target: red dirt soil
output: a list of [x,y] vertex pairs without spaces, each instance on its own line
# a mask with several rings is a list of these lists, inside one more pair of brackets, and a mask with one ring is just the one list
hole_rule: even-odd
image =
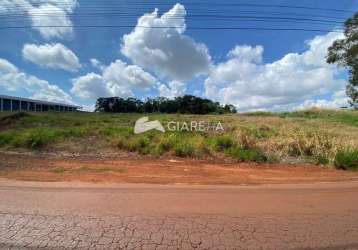
[[92,182],[115,183],[140,183],[163,184],[217,184],[238,185],[261,184],[294,183],[334,182],[343,181],[358,181],[358,172],[351,172],[336,170],[308,164],[304,165],[274,164],[239,163],[222,163],[183,159],[140,159],[116,158],[105,160],[93,157],[69,158],[57,158],[41,155],[32,155],[0,153],[0,177],[10,179],[30,181],[75,181]]

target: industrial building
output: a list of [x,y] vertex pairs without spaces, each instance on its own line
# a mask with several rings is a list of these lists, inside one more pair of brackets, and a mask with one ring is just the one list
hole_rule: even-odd
[[15,112],[19,111],[28,112],[48,112],[52,111],[57,112],[72,112],[79,111],[83,107],[67,104],[59,103],[43,101],[17,97],[2,95],[0,95],[0,112]]

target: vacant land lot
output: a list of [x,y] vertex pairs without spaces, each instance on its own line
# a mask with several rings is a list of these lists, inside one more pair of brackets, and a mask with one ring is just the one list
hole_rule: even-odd
[[[221,161],[230,163],[241,162],[276,163],[307,163],[352,170],[357,169],[358,161],[358,112],[352,111],[339,111],[316,109],[290,113],[260,113],[225,115],[210,115],[200,116],[196,115],[130,114],[69,113],[36,113],[0,114],[0,149],[4,152],[12,151],[51,154],[55,156],[80,156],[93,155],[99,158],[112,156],[119,157],[124,156],[134,158],[159,158],[166,159],[174,157],[182,157],[213,161]],[[134,124],[137,119],[144,116],[149,116],[150,121],[159,120],[165,128],[170,121],[187,122],[195,121],[214,122],[219,122],[223,125],[224,131],[180,131],[162,133],[158,131],[152,131],[137,135],[133,133]]]

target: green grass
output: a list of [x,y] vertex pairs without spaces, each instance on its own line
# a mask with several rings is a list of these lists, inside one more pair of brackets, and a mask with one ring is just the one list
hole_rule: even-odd
[[[71,144],[80,152],[90,144],[94,154],[99,153],[103,150],[126,151],[154,157],[161,157],[172,156],[198,158],[230,158],[237,161],[278,162],[291,158],[323,165],[333,165],[343,169],[341,151],[353,151],[358,149],[358,112],[346,110],[345,111],[312,109],[288,113],[275,113],[261,112],[231,115],[201,115],[155,114],[112,114],[90,113],[40,113],[18,114],[0,113],[0,147],[4,150],[28,149],[33,150],[43,150],[49,147],[55,151],[57,146]],[[165,128],[169,121],[211,121],[221,121],[225,129],[224,133],[216,133],[212,131],[196,132],[166,132],[152,131],[137,135],[133,132],[135,121],[142,116],[149,116],[149,120],[159,120]]]
[[292,118],[315,119],[319,119],[328,122],[335,122],[358,127],[358,111],[350,110],[333,110],[313,108],[314,109],[309,109],[300,111],[290,112],[276,112],[278,113],[270,112],[253,112],[243,114],[246,116],[257,117],[261,116],[262,117],[271,117]]
[[279,116],[284,118],[288,117],[292,118],[293,117],[297,118],[314,119],[320,119],[329,122],[335,122],[358,127],[358,111],[341,111],[333,110],[313,109],[309,109],[311,110],[307,110],[287,113],[283,113],[279,114]]
[[52,169],[51,169],[48,171],[54,173],[59,174],[64,173],[68,171],[68,169],[61,167],[57,167]]
[[109,167],[106,166],[93,168],[86,166],[81,166],[77,168],[71,168],[57,167],[49,170],[49,172],[58,174],[69,173],[125,173],[127,172],[127,168]]
[[226,135],[222,135],[222,136],[213,137],[210,141],[209,139],[209,144],[211,144],[213,146],[214,150],[219,151],[219,152],[224,151],[233,147],[236,146],[237,143],[233,137],[233,136]]
[[230,149],[226,150],[226,154],[231,157],[237,160],[237,161],[241,161],[245,162],[249,161],[260,162],[258,163],[266,162],[268,159],[265,155],[264,153],[257,149],[246,149],[239,147],[231,147]]
[[358,169],[358,150],[341,150],[337,153],[334,164],[337,168],[345,170],[352,170],[357,171]]
[[63,140],[67,138],[78,138],[83,136],[87,134],[87,131],[85,127],[72,128],[62,129],[58,128],[38,127],[39,128],[19,129],[12,129],[12,130],[0,133],[0,146],[7,146],[17,148],[27,148],[38,149],[45,145]]

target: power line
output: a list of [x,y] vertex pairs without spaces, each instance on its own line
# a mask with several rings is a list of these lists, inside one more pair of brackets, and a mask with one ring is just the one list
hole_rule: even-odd
[[[310,24],[311,26],[314,25],[315,27],[320,26],[326,26],[330,27],[333,25],[329,23],[319,23],[321,22],[312,23],[305,21],[298,21],[292,20],[288,21],[282,20],[277,20],[257,19],[244,19],[245,23],[264,23],[283,24]],[[231,21],[237,21],[237,19],[234,20],[230,19],[215,19],[215,22],[219,23],[224,22]],[[12,19],[10,23],[9,21],[8,24],[13,22],[17,24],[19,23],[19,20],[15,19]],[[126,18],[122,18],[119,20],[124,21],[128,21],[131,19]],[[205,20],[212,21],[212,19],[205,18],[201,18],[198,20]],[[334,25],[337,27],[341,27],[343,25]]]
[[[300,27],[296,28],[278,27],[230,27],[226,26],[220,27],[198,27],[190,26],[186,28],[189,30],[260,30],[289,30],[306,31],[331,32],[325,28],[318,28],[321,26],[334,25],[335,27],[343,25],[344,19],[340,19],[336,16],[321,15],[320,16],[306,13],[267,12],[251,11],[246,10],[246,13],[252,13],[251,15],[245,14],[233,15],[229,13],[233,8],[228,10],[218,9],[212,10],[206,9],[197,9],[198,13],[191,12],[189,8],[185,16],[180,14],[167,14],[159,18],[166,19],[181,19],[185,18],[186,21],[192,21],[205,20],[218,22],[227,21],[243,21],[246,23],[252,22],[279,23],[289,24],[292,23],[313,25],[317,28],[306,28]],[[168,6],[172,6],[172,4],[166,3],[138,3],[132,2],[125,5],[125,11],[115,11],[119,7],[103,6],[98,8],[93,12],[84,12],[74,13],[66,12],[65,14],[58,11],[49,11],[31,14],[31,19],[39,19],[43,17],[69,17],[79,21],[86,20],[87,18],[114,17],[114,21],[119,21],[128,20],[131,18],[137,18],[143,15],[143,13],[138,13],[128,12],[129,7],[138,6],[147,6],[151,5]],[[17,8],[7,8],[10,12],[5,14],[0,14],[0,18],[5,18],[6,26],[0,26],[1,30],[8,29],[43,28],[59,28],[63,27],[84,28],[132,28],[141,26],[129,25],[97,25],[93,24],[81,25],[57,26],[45,26],[11,25],[12,22],[18,24],[23,17],[27,21],[29,14],[26,8],[31,11],[31,7],[27,7],[21,8],[21,5],[16,5]],[[257,4],[231,3],[209,3],[204,6],[231,7],[244,6],[252,8],[263,7],[291,8],[300,9],[340,11],[349,11],[347,10],[330,9],[305,6],[283,5]],[[202,5],[205,3],[191,2],[184,4],[189,6],[194,5]],[[150,27],[142,26],[142,28],[182,28],[180,27]],[[56,2],[54,6],[66,6],[66,4]],[[107,12],[104,7],[112,8]],[[91,3],[91,0],[86,0],[86,4]],[[81,5],[81,10],[86,7]],[[264,15],[258,15],[258,13],[264,13]],[[134,9],[138,11],[139,7]],[[87,6],[88,8],[94,6]],[[12,9],[17,11],[10,11]]]
[[[227,19],[231,20],[240,19],[250,19],[271,20],[283,20],[302,21],[319,22],[337,24],[342,24],[342,22],[338,21],[319,19],[307,18],[285,17],[260,16],[255,16],[233,15],[226,15],[228,16],[220,15],[187,15],[186,18],[211,18],[211,20],[222,19]],[[121,13],[112,13],[110,14],[106,14],[107,16],[128,17],[138,17],[134,15],[133,14]],[[175,15],[169,15],[165,17],[161,17],[164,19],[179,19],[183,18],[183,16]],[[74,17],[84,17],[84,15],[69,15],[67,16]],[[47,15],[34,15],[34,17],[40,17],[45,16]],[[95,17],[95,15],[89,15],[89,17]],[[55,15],[50,15],[53,16],[57,16]],[[60,15],[58,16],[62,16],[64,15]],[[18,17],[22,17],[24,16],[20,16]]]
[[[276,8],[295,9],[312,10],[316,10],[334,12],[351,13],[355,12],[350,10],[345,9],[325,8],[308,6],[298,5],[294,5],[272,4],[264,4],[242,3],[221,3],[199,2],[195,2],[192,1],[188,2],[183,2],[183,6],[200,6],[205,5],[207,8],[212,6],[216,8],[218,7],[244,7],[267,8]],[[130,3],[120,4],[124,7],[129,6],[166,6],[170,7],[174,5],[174,3],[153,2],[149,3],[131,2]],[[83,4],[83,8],[89,3],[94,3],[97,5],[91,5],[87,7],[93,7],[97,8],[98,6],[111,8],[114,6],[98,5],[97,6],[98,2],[93,2],[86,0],[87,3],[81,3],[81,9]],[[53,3],[53,5],[61,7],[72,7],[75,5],[64,3],[60,3],[56,2],[58,3]],[[28,7],[24,5],[18,4],[16,6],[27,8]]]
[[[302,16],[320,18],[325,18],[338,20],[342,21],[346,19],[345,17],[330,16],[324,15],[316,15],[304,13],[286,12],[276,12],[254,11],[250,11],[246,10],[246,11],[241,10],[239,11],[235,11],[235,14],[245,13],[269,15],[281,15],[298,16]],[[102,11],[100,12],[84,12],[82,11],[78,13],[75,13],[75,15],[105,15],[113,13],[121,13],[125,14],[127,13],[140,16],[144,14],[142,13],[148,10],[143,10],[143,12],[123,12],[122,10],[118,12],[117,10],[113,9],[112,8],[111,12]],[[192,14],[199,14],[203,13],[208,14],[228,14],[229,12],[230,11],[212,10],[197,9],[195,12],[191,9],[189,13],[185,15]],[[28,12],[23,11],[21,12],[12,12],[5,14],[0,14],[0,16],[5,16],[28,15]],[[59,14],[64,15],[70,15],[71,13],[62,14],[58,12],[43,12],[40,14],[47,15]],[[31,14],[34,15],[40,15],[38,14]],[[172,14],[171,14],[171,16],[176,16]],[[138,9],[134,10],[138,11]]]
[[[191,13],[226,13],[233,12],[238,13],[242,12],[245,13],[245,12],[270,14],[274,13],[278,14],[297,15],[301,15],[305,16],[307,15],[319,17],[334,18],[339,18],[336,13],[334,16],[330,16],[314,13],[315,14],[304,12],[306,13],[288,12],[284,12],[270,11],[270,12],[259,10],[247,10],[239,9],[239,10],[231,8],[229,9],[223,9],[217,8],[213,9],[203,8],[198,9],[191,8],[184,11],[180,14]],[[131,7],[133,8],[127,6],[123,7],[113,6],[108,6],[109,8],[100,7],[90,8],[86,6],[80,6],[79,13],[99,13],[104,14],[109,12],[105,11],[110,11],[109,13],[118,11],[122,12],[130,10],[135,10],[137,14],[151,13],[153,10],[153,8],[147,9],[149,8]],[[2,6],[9,12],[5,14],[29,14],[27,13],[37,7],[23,8],[18,6],[14,7],[6,7]],[[62,13],[63,8],[59,11],[54,10],[43,12],[46,13]],[[95,9],[95,12],[91,11]],[[66,14],[70,14],[68,11]],[[340,18],[345,18],[344,16]],[[54,5],[57,6],[59,5]],[[3,12],[4,14],[4,9]]]
[[[4,26],[0,27],[0,30],[11,29],[19,29],[42,28],[133,28],[158,29],[182,29],[185,27],[173,26],[167,26],[163,27],[153,26],[149,26],[117,25],[64,25],[52,26],[42,25],[36,26]],[[332,30],[316,29],[294,28],[278,28],[256,27],[186,27],[187,30],[254,30],[277,31],[297,31],[320,32],[342,32],[339,30]]]
[[[306,22],[298,21],[291,21],[273,20],[264,20],[256,19],[252,19],[245,22],[259,23],[263,22],[265,23],[282,24],[307,24]],[[323,23],[312,23],[310,24],[312,28],[312,24],[313,25],[318,28],[319,27],[321,27],[321,29],[324,29],[324,25],[325,26],[331,27],[331,24]],[[231,21],[229,20],[221,20],[219,19],[215,21]],[[165,28],[171,28],[169,27],[162,27]],[[336,28],[338,27],[342,27],[340,26],[336,26]],[[225,29],[225,27],[221,27],[224,29]],[[95,25],[90,25],[93,26],[97,26]],[[206,19],[202,19],[200,20],[204,20]],[[190,29],[190,28],[191,27],[187,28]],[[134,27],[136,26],[131,26]],[[18,23],[17,21],[16,23]],[[149,26],[148,28],[150,28]],[[15,23],[15,20],[14,21]]]

